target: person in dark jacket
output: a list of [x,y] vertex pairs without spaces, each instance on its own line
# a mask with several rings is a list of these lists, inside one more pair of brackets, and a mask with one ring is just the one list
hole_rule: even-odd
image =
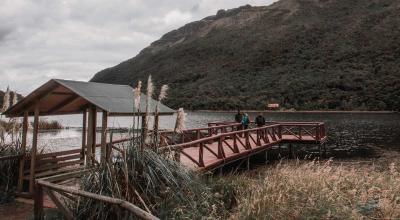
[[[235,116],[235,122],[238,123],[242,123],[243,114],[241,112],[239,108],[238,107],[237,114]],[[238,131],[243,129],[243,128],[242,124],[241,124],[237,126],[237,129]]]
[[257,127],[261,127],[265,126],[266,122],[264,117],[261,113],[256,117],[255,122],[257,126]]
[[235,122],[240,123],[242,122],[243,115],[242,114],[239,108],[237,111],[237,114],[235,116]]

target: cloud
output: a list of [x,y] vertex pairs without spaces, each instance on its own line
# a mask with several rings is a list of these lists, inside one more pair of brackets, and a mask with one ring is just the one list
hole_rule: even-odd
[[167,32],[176,29],[185,24],[216,13],[220,9],[234,8],[245,4],[258,5],[268,5],[276,0],[234,0],[167,0],[163,1],[155,0],[65,0],[61,1],[47,0],[1,0],[0,8],[0,91],[8,85],[25,95],[52,78],[60,78],[80,80],[88,80],[97,72],[105,68],[113,66],[136,55],[144,48]]

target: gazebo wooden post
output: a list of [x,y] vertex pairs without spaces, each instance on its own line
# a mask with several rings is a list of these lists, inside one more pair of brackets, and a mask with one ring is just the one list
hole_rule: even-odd
[[96,152],[97,134],[97,110],[96,106],[92,106],[91,110],[92,112],[93,117],[92,126],[92,136],[93,140],[91,148],[92,150],[93,160],[97,159],[96,158]]
[[102,121],[101,138],[101,162],[102,164],[106,162],[107,155],[106,150],[107,146],[107,138],[108,116],[108,112],[103,110],[102,115]]
[[34,192],[34,188],[35,182],[34,183],[35,177],[35,168],[36,162],[37,146],[38,134],[39,126],[38,128],[39,122],[39,102],[38,100],[34,107],[34,115],[33,134],[32,140],[31,159],[30,169],[29,186],[29,192],[32,193]]
[[96,107],[92,106],[91,106],[89,110],[88,117],[88,128],[86,152],[87,159],[87,164],[93,164],[95,159],[95,150],[92,148],[95,148],[96,142],[96,116],[97,112],[96,111]]
[[[85,158],[86,152],[85,154],[86,148],[86,144],[87,128],[87,109],[84,109],[83,113],[82,128],[82,147],[81,158],[84,159],[85,159]],[[87,161],[86,162],[87,164]]]
[[28,127],[28,113],[26,110],[24,113],[22,127],[22,134],[21,147],[21,151],[22,157],[19,162],[19,174],[17,190],[18,192],[22,192],[23,188],[24,167],[25,163],[26,151],[27,135]]

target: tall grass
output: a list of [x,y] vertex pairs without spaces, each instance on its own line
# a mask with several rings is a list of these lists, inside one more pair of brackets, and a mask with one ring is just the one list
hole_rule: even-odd
[[[82,188],[87,191],[116,198],[124,199],[142,208],[163,219],[200,219],[206,216],[211,218],[228,217],[228,212],[232,198],[224,195],[236,195],[229,192],[235,188],[227,188],[225,184],[222,186],[214,182],[210,185],[203,179],[177,162],[169,159],[150,148],[146,148],[142,150],[136,146],[128,146],[125,158],[121,158],[113,163],[103,164],[82,178]],[[120,219],[128,217],[133,217],[119,208],[88,199],[81,199],[76,203],[72,204],[75,214],[78,219]]]
[[[14,193],[16,189],[18,178],[18,174],[19,158],[15,158],[5,159],[0,159],[0,204],[5,203],[12,201]],[[10,144],[0,143],[0,158],[3,157],[15,155],[20,155],[21,151],[19,144],[17,143]]]
[[[18,179],[18,175],[19,157],[13,157],[21,154],[21,146],[19,136],[19,132],[21,125],[16,118],[12,118],[7,121],[0,119],[0,204],[12,201],[13,197],[17,184]],[[12,105],[16,104],[17,100],[17,95],[15,92],[13,95],[13,99],[11,99],[11,94],[13,93],[8,87],[3,99],[3,105],[1,109],[1,113],[7,110]]]
[[[213,189],[207,185],[203,179],[174,160],[170,159],[170,155],[161,154],[158,150],[158,109],[161,102],[166,96],[168,86],[162,86],[160,91],[155,109],[150,109],[150,100],[153,94],[153,84],[150,76],[147,83],[147,93],[145,118],[142,128],[141,136],[137,138],[133,132],[133,137],[142,141],[132,141],[121,147],[122,154],[105,164],[100,165],[82,178],[82,188],[87,191],[126,200],[163,219],[170,218],[177,219],[198,219],[208,216],[215,218],[224,215],[228,217],[223,199],[215,197]],[[83,198],[70,204],[75,211],[75,216],[79,219],[111,219],[132,218],[119,208],[88,199]],[[139,109],[141,84],[140,81],[134,91],[134,111]],[[155,112],[152,140],[149,138],[148,123],[150,112]],[[184,128],[184,112],[181,108],[178,114],[178,129]],[[133,119],[133,129],[141,116],[138,112]]]
[[262,175],[263,179],[251,183],[249,189],[241,192],[243,197],[239,202],[238,212],[231,218],[238,219],[400,219],[400,180],[399,167],[392,163],[389,167],[381,167],[371,166],[365,167],[343,166],[333,166],[330,162],[324,163],[313,162],[304,164],[285,163],[266,170]]
[[[49,120],[39,120],[38,126],[39,128],[39,130],[50,130],[63,129],[63,127],[61,123],[55,120],[47,121]],[[31,126],[33,127],[33,122],[31,122]]]

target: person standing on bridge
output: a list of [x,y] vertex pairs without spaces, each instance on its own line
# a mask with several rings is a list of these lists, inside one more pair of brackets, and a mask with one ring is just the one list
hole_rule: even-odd
[[244,129],[248,129],[248,127],[250,123],[250,119],[247,113],[244,113],[242,120],[242,125]]
[[259,113],[255,120],[255,122],[257,126],[257,127],[261,127],[265,126],[266,123],[265,118],[262,114],[263,113]]
[[[235,122],[238,123],[242,123],[243,115],[238,107],[237,114],[235,116]],[[238,124],[237,130],[242,130],[242,124],[240,124],[239,126]]]

